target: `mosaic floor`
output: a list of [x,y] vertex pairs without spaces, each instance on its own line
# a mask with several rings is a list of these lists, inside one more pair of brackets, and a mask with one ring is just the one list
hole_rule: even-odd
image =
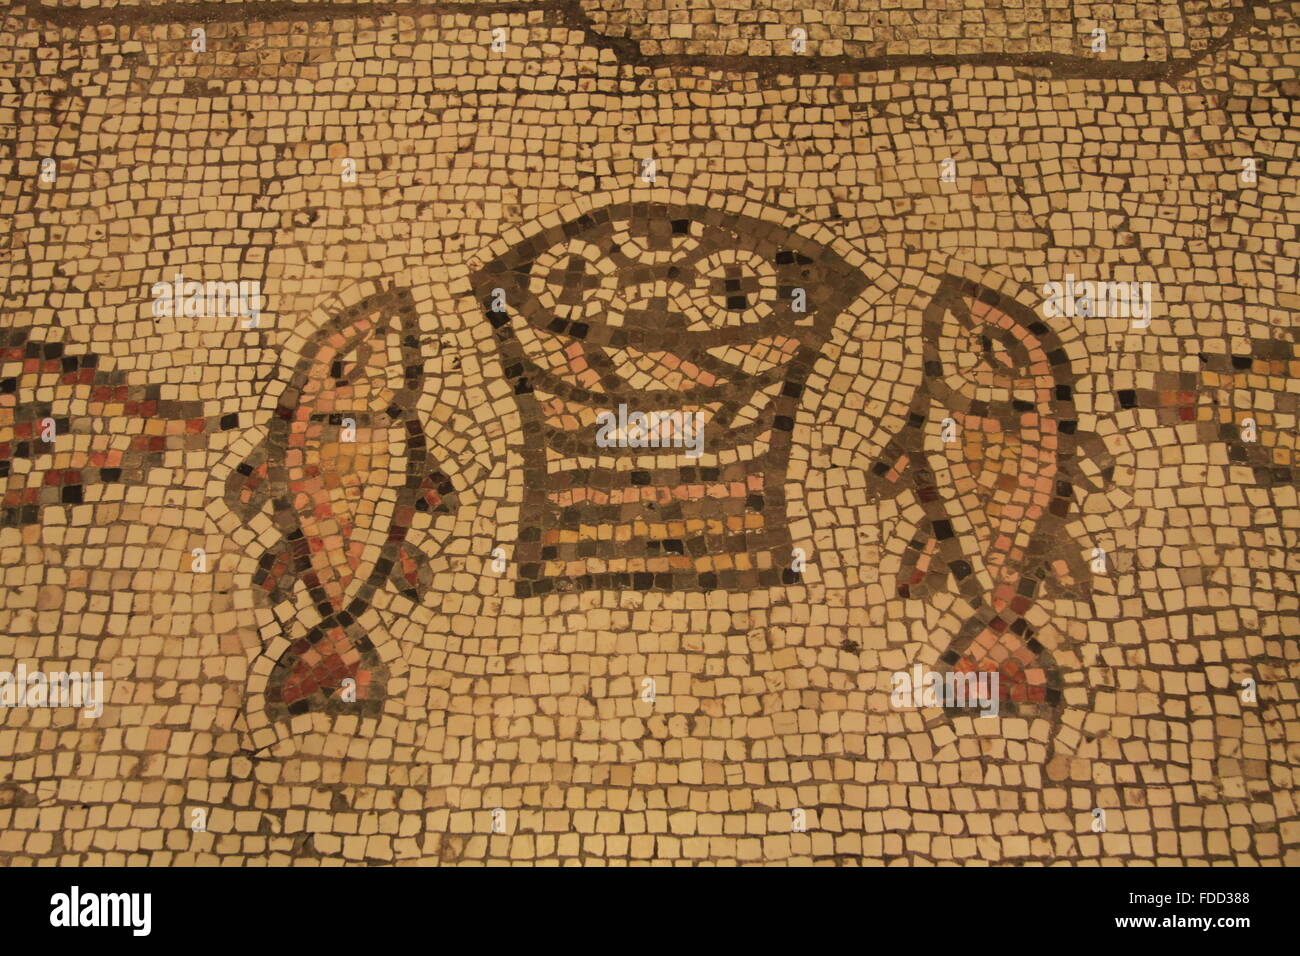
[[750,864],[897,865],[1300,864],[1300,659],[1298,399],[1300,4],[1021,2],[543,0],[503,3],[45,2],[0,9],[0,216],[6,249],[0,329],[0,859],[14,865]]

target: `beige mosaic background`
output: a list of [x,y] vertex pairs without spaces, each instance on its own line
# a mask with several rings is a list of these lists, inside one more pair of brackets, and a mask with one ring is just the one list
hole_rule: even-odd
[[[66,710],[0,710],[0,858],[12,863],[195,865],[453,863],[1284,864],[1300,862],[1297,573],[1296,364],[1212,381],[1203,368],[1278,341],[1294,356],[1296,321],[1298,32],[1292,4],[1214,5],[1098,7],[1076,18],[1109,18],[1116,71],[1142,36],[1164,73],[1148,80],[1014,59],[1023,52],[1091,56],[1075,16],[1050,7],[1047,27],[1013,29],[1008,11],[886,9],[888,28],[857,17],[858,4],[674,6],[606,5],[444,5],[368,18],[311,4],[299,20],[210,19],[205,53],[191,52],[191,22],[141,22],[130,6],[71,14],[8,6],[0,33],[0,208],[5,246],[2,327],[99,357],[99,368],[214,422],[236,414],[238,423],[167,447],[139,481],[94,486],[80,503],[44,507],[40,523],[0,527],[0,665],[104,671],[111,700],[97,721]],[[1159,295],[1150,329],[1100,317],[1055,324],[1078,371],[1079,429],[1098,433],[1115,468],[1067,522],[1080,555],[1104,547],[1114,567],[1076,595],[1041,598],[1033,621],[1066,679],[1060,717],[956,718],[889,707],[889,673],[937,660],[959,620],[956,591],[904,602],[887,587],[916,517],[863,495],[865,463],[826,422],[801,421],[791,534],[812,546],[811,572],[800,585],[739,593],[588,592],[522,600],[487,567],[493,547],[513,540],[522,498],[518,419],[468,279],[522,228],[620,195],[751,200],[857,252],[881,278],[857,347],[865,357],[907,353],[915,313],[945,268],[1008,290],[1032,307],[1043,284],[1071,275],[1153,282]],[[247,711],[250,675],[282,619],[250,586],[260,552],[223,507],[216,482],[261,438],[300,343],[333,307],[395,282],[413,291],[433,373],[419,413],[465,499],[461,511],[419,529],[434,570],[433,590],[418,606],[393,592],[378,599],[367,625],[400,674],[394,703],[378,721],[304,716],[277,735]],[[192,279],[260,279],[267,297],[262,324],[150,315],[148,288],[180,271]],[[1289,479],[1264,483],[1196,424],[1256,416]],[[85,397],[42,385],[37,398],[82,424],[84,447],[131,432],[126,413],[94,416]],[[773,62],[766,24],[810,25],[809,70]],[[1117,395],[1168,391],[1189,380],[1194,421]],[[1006,55],[1006,62],[866,62],[962,53]],[[639,699],[644,676],[659,681],[653,708]],[[56,183],[39,182],[44,157],[58,160]],[[638,180],[646,157],[658,164],[654,188]],[[190,571],[192,548],[209,553],[207,573]],[[806,809],[809,832],[790,832],[794,808]],[[1258,182],[1241,182],[1244,158],[1258,160]],[[850,406],[873,422],[881,414],[865,397]],[[1240,701],[1244,679],[1258,682],[1258,703]],[[340,183],[340,161],[351,158],[359,179]],[[956,160],[956,183],[940,181],[943,158]]]

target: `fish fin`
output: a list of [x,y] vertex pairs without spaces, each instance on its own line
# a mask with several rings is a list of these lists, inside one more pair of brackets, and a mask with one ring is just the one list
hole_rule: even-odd
[[454,488],[452,481],[442,470],[435,467],[422,480],[415,504],[416,510],[434,514],[454,514],[459,506],[459,497]]
[[226,481],[225,500],[228,507],[246,524],[272,500],[270,484],[270,469],[266,448],[264,444],[258,446],[245,460],[232,471]]
[[432,575],[429,559],[423,552],[408,542],[401,542],[389,578],[402,595],[415,603],[421,603],[432,582]]
[[287,599],[291,595],[297,576],[292,548],[286,542],[281,547],[268,549],[259,561],[259,566],[253,577],[255,586],[262,588],[269,596],[273,605]]
[[375,648],[353,617],[342,615],[324,621],[291,646],[277,662],[271,674],[266,693],[268,713],[273,719],[282,719],[313,711],[335,714],[355,714],[374,717],[382,710],[388,676],[388,669],[380,660]]

